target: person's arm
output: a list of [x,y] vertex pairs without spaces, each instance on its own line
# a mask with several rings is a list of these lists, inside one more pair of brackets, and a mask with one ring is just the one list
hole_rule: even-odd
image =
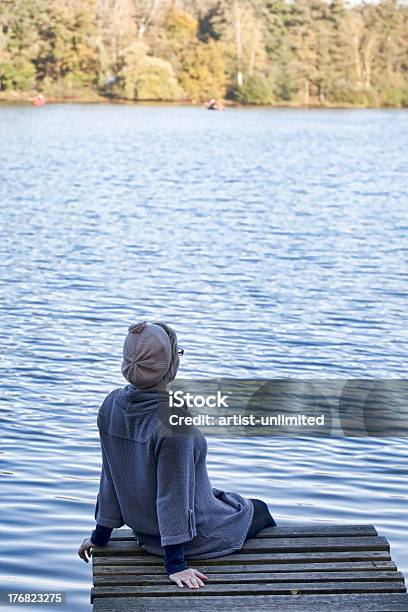
[[90,539],[91,539],[91,543],[97,546],[106,546],[110,538],[113,529],[109,527],[105,527],[99,524],[97,524],[95,529],[92,533]]
[[101,439],[102,465],[99,489],[95,511],[95,519],[100,526],[111,528],[118,528],[123,527],[124,523],[119,502],[117,497],[113,479],[108,462],[102,439]]
[[206,576],[194,568],[189,568],[184,558],[184,548],[183,543],[190,541],[197,534],[195,521],[194,506],[195,476],[194,445],[194,438],[189,435],[177,435],[163,438],[160,445],[157,460],[157,490],[156,507],[162,546],[165,550],[165,563],[166,571],[171,581],[175,582],[180,587],[187,586],[193,589],[203,587]]
[[157,458],[157,485],[156,506],[158,522],[162,546],[181,544],[190,540],[196,536],[194,505],[195,473],[194,450],[194,440],[193,435],[173,435],[165,436],[160,440]]

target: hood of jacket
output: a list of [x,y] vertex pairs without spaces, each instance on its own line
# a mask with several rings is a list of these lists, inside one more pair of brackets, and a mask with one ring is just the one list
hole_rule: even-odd
[[146,442],[156,431],[160,420],[160,414],[164,415],[168,413],[169,395],[166,391],[148,390],[140,390],[130,384],[122,388],[117,389],[108,396],[100,408],[97,421],[100,434],[106,433],[113,436],[138,442]]

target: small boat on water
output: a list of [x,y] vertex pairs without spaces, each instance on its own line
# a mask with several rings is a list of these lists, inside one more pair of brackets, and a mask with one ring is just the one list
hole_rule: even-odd
[[45,101],[46,102],[44,97],[43,94],[37,94],[32,100],[32,105],[35,106],[40,107],[45,105]]
[[224,109],[224,106],[221,100],[218,100],[214,98],[212,98],[206,102],[206,106],[207,110],[211,110],[220,111]]

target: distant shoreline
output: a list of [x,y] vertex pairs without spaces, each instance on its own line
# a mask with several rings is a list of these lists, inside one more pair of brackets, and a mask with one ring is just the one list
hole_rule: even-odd
[[[46,104],[82,104],[86,105],[91,104],[110,104],[132,106],[153,106],[174,107],[178,106],[199,107],[205,108],[205,103],[201,101],[178,100],[176,101],[154,100],[129,100],[122,98],[108,98],[96,96],[58,97],[52,96],[46,97]],[[284,103],[280,102],[268,104],[243,104],[229,100],[222,100],[226,108],[246,108],[250,109],[259,108],[282,109],[303,109],[340,110],[355,109],[378,110],[392,109],[395,110],[403,110],[408,108],[404,106],[391,105],[379,106],[371,106],[359,104],[345,103],[322,104],[314,103],[307,105],[296,103]],[[11,105],[19,105],[23,106],[32,105],[32,99],[36,93],[25,93],[17,94],[14,92],[8,94],[0,93],[0,106]]]

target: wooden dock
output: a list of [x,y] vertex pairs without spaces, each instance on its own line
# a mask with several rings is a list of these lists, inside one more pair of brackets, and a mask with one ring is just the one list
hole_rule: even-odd
[[209,576],[205,587],[195,590],[178,586],[170,582],[164,571],[162,558],[150,555],[137,546],[130,529],[115,529],[107,546],[93,551],[94,586],[90,594],[94,612],[143,610],[147,612],[188,610],[195,611],[275,610],[299,612],[305,610],[312,612],[340,610],[344,612],[379,611],[383,612],[408,611],[408,598],[403,577],[391,559],[387,539],[378,536],[376,529],[370,525],[310,525],[267,528],[255,538],[247,541],[239,553],[215,559],[188,562]]

